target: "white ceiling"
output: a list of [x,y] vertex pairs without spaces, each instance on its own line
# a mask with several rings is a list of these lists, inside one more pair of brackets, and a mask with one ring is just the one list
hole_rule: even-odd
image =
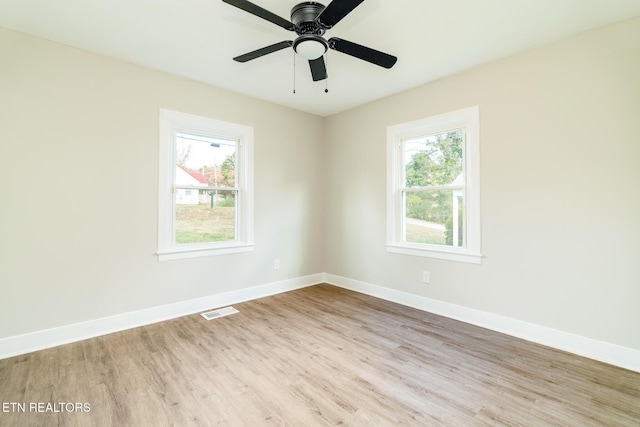
[[[236,56],[284,40],[294,40],[295,34],[218,0],[0,0],[0,26],[213,85],[319,115],[326,116],[507,56],[593,28],[640,15],[640,0],[366,0],[326,34],[325,38],[338,37],[389,53],[400,58],[390,71],[330,49],[327,60],[329,93],[324,93],[325,82],[312,82],[307,63],[299,57],[295,71],[296,94],[292,94],[294,71],[292,50],[286,49],[243,64],[231,60]],[[287,19],[298,0],[252,0],[257,4]]]

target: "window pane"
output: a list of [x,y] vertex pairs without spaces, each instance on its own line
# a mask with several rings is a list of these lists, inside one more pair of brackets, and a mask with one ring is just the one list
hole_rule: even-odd
[[175,239],[177,244],[187,244],[232,241],[236,239],[236,201],[237,191],[225,190],[208,191],[204,190],[197,191],[197,199],[194,203],[193,197],[186,202],[181,200],[181,192],[186,190],[178,188],[176,192],[176,232]]
[[411,139],[403,141],[403,154],[405,173],[405,187],[441,186],[446,185],[462,185],[464,181],[463,172],[463,133],[462,128],[434,135]]
[[222,187],[235,187],[236,141],[188,132],[176,132],[176,156],[175,195],[176,217],[176,244],[187,244],[232,241],[236,239],[236,220],[235,203],[237,191],[219,190],[210,191],[181,188],[179,186]]
[[175,182],[177,186],[183,185],[235,187],[236,141],[218,138],[212,136],[183,132],[176,132],[176,175]]
[[405,241],[412,243],[422,243],[460,247],[464,246],[464,218],[463,191],[459,189],[444,189],[440,190],[428,190],[404,192],[404,210],[405,214],[404,221]]

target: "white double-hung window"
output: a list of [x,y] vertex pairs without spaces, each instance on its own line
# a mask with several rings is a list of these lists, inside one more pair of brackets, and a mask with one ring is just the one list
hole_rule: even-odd
[[387,249],[391,252],[473,263],[481,263],[480,229],[479,142],[479,107],[472,107],[412,122],[391,126],[387,129],[388,178],[387,203]]
[[160,114],[159,155],[159,200],[158,255],[160,260],[176,259],[248,251],[253,250],[253,128],[246,126],[169,110],[161,109]]

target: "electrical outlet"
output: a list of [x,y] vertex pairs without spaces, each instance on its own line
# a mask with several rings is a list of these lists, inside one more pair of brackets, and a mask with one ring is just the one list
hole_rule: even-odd
[[423,283],[429,284],[430,282],[430,272],[428,271],[423,271],[422,274],[422,279]]
[[274,270],[279,270],[280,268],[280,260],[278,259],[274,259],[273,266]]

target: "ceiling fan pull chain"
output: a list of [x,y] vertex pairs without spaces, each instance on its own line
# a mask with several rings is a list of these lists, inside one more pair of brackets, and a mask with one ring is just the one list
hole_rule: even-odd
[[325,83],[325,93],[328,93],[328,80],[329,76],[328,71],[328,52],[326,52],[325,55],[325,69],[327,70],[326,74]]
[[296,92],[296,54],[294,50],[293,52],[293,94],[297,93]]

